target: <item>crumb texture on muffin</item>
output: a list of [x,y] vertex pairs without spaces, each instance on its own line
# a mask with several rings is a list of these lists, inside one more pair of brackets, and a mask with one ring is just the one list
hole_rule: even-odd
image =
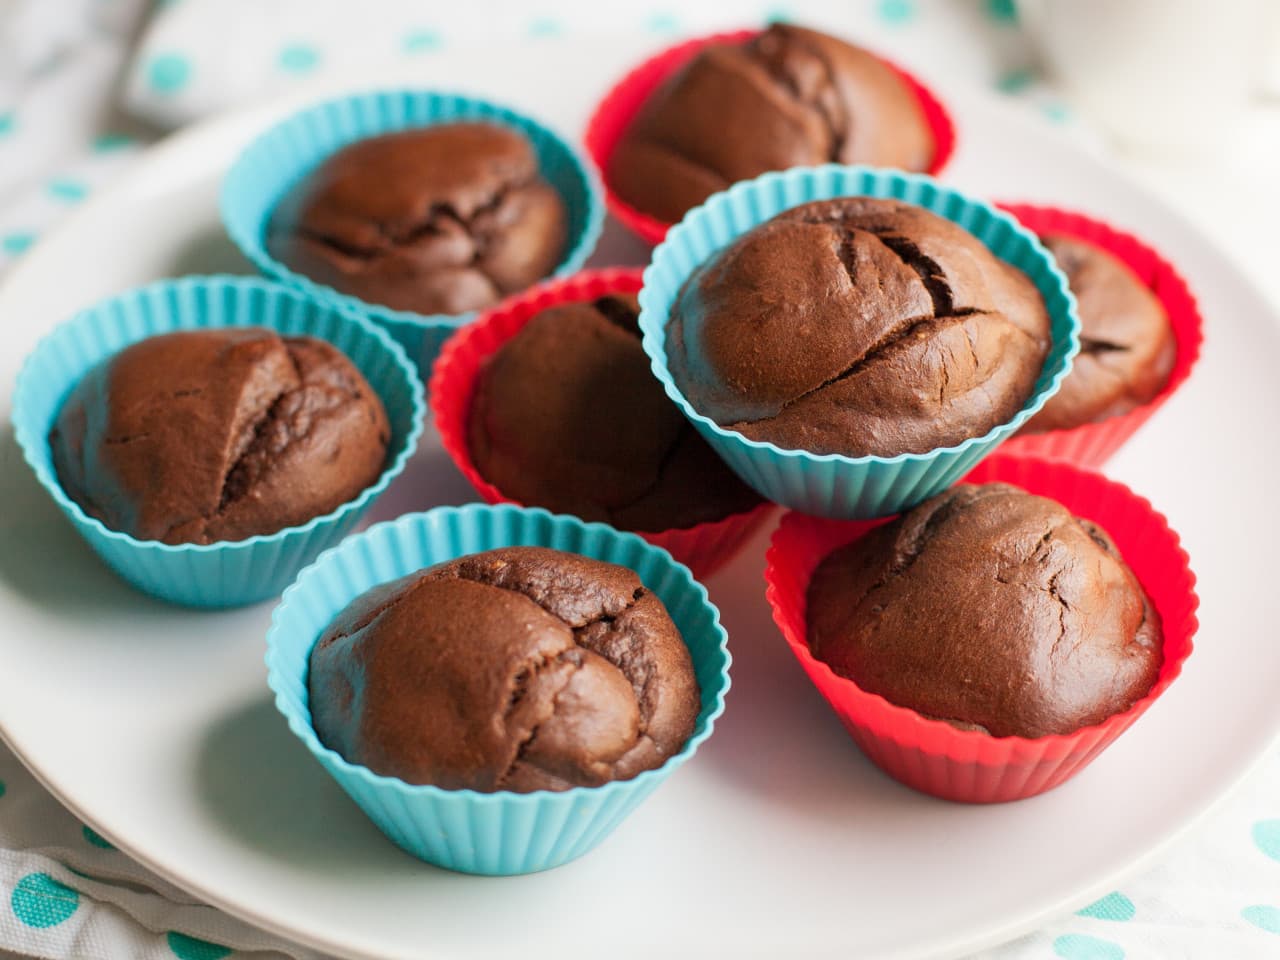
[[793,25],[774,24],[747,43],[710,43],[651,96],[610,157],[608,172],[611,185],[623,199],[663,221],[674,222],[713,193],[767,171],[827,162],[862,163],[923,172],[932,160],[935,144],[918,101],[905,80],[892,68],[868,52],[829,35]]
[[551,273],[562,257],[566,241],[566,212],[560,195],[540,176],[537,156],[529,140],[513,129],[490,123],[452,123],[404,131],[359,141],[338,151],[293,187],[273,212],[266,238],[272,255],[297,272],[366,301],[421,313],[462,313],[483,308]]
[[1040,237],[1066,275],[1070,287],[1077,298],[1081,323],[1081,350],[1060,389],[1019,432],[1026,434],[1071,428],[1121,415],[1150,402],[1166,386],[1177,356],[1176,341],[1166,312],[1159,299],[1126,264],[1101,247],[1064,235],[1056,234]]
[[654,531],[688,527],[754,508],[761,500],[723,463],[669,399],[653,374],[640,342],[636,296],[623,294],[553,306],[537,314],[490,358],[479,375],[469,414],[468,436],[470,452],[479,472],[505,495],[520,502],[631,530]]
[[1050,319],[1038,290],[1022,272],[1005,263],[963,228],[918,206],[895,200],[854,197],[808,203],[791,209],[749,231],[697,268],[680,289],[667,326],[667,355],[674,380],[695,409],[725,427],[784,448],[856,456],[922,453],[982,435],[1013,418],[1031,396],[1051,344]]
[[391,430],[381,400],[346,356],[326,341],[308,337],[283,337],[263,328],[227,328],[165,334],[137,342],[89,371],[64,403],[49,438],[59,481],[69,496],[108,527],[144,540],[204,544],[268,534],[332,511],[374,483],[384,468]]
[[1163,660],[1161,618],[1105,531],[1051,500],[999,483],[953,488],[827,556],[814,572],[807,594],[809,644],[814,655],[863,689],[931,718],[998,736],[1034,737],[1068,733],[1128,709],[1152,688]]
[[351,603],[322,635],[311,655],[309,685],[313,724],[321,741],[348,759],[381,774],[449,789],[530,791],[599,785],[659,766],[691,737],[701,703],[689,651],[659,598],[644,587],[634,570],[542,547],[509,547],[461,557],[373,589]]

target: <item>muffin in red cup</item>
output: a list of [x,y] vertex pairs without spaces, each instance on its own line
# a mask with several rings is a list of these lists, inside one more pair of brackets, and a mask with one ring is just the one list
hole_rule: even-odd
[[[603,174],[609,211],[642,239],[657,244],[679,217],[673,215],[732,183],[775,169],[833,161],[897,167],[937,175],[954,149],[955,131],[949,114],[930,90],[905,71],[878,56],[835,37],[789,24],[774,24],[764,30],[742,30],[692,39],[661,51],[626,74],[597,105],[585,134],[585,147]],[[660,211],[640,201],[625,181],[634,180],[634,170],[651,171],[666,167],[681,170],[679,189],[668,191],[671,209]],[[666,98],[665,110],[694,117],[686,131],[667,131],[653,119],[655,97]],[[626,164],[620,153],[654,126],[663,143],[646,145]],[[726,153],[711,165],[726,168],[732,175],[687,162],[686,152],[701,153]],[[710,145],[691,142],[672,154],[667,148],[703,129],[716,129]],[[870,134],[858,141],[852,133],[860,113]],[[743,137],[730,137],[726,131],[740,114]],[[726,89],[745,76],[747,97]],[[887,152],[875,149],[876,140],[893,140]],[[698,119],[703,112],[715,118],[711,124]]]
[[[864,540],[872,530],[892,521],[838,522],[790,512],[774,533],[766,559],[766,593],[775,620],[807,675],[830,704],[864,753],[887,773],[907,785],[940,798],[964,802],[1003,802],[1032,796],[1058,786],[1077,773],[1139,718],[1181,672],[1197,629],[1195,579],[1177,536],[1150,503],[1123,485],[1065,463],[997,455],[981,463],[963,482],[971,484],[1006,484],[1050,501],[1076,517],[1074,535],[1123,560],[1109,573],[1108,591],[1097,592],[1089,612],[1106,611],[1120,579],[1137,578],[1142,625],[1136,639],[1159,637],[1159,656],[1115,670],[1120,680],[1112,690],[1106,669],[1138,651],[1131,636],[1102,663],[1088,661],[1104,651],[1104,639],[1087,617],[1061,621],[1061,637],[1095,646],[1063,668],[1082,669],[1063,684],[1079,684],[1089,674],[1105,689],[1058,693],[1056,677],[1035,676],[1047,663],[1030,658],[1022,675],[1002,668],[985,676],[965,677],[965,664],[939,660],[938,672],[899,678],[900,699],[910,699],[940,677],[949,677],[953,686],[934,713],[897,704],[841,675],[813,651],[814,621],[807,606],[816,571],[840,548]],[[980,703],[993,697],[1002,704],[987,718],[968,723],[956,717],[955,698]],[[921,526],[934,534],[947,523],[967,537],[978,528],[968,518],[939,510]],[[991,651],[1020,641],[998,616],[983,641]],[[1048,599],[1056,617],[1075,617],[1065,599],[1078,594],[1051,581]],[[996,735],[1011,727],[1060,730],[1040,736]],[[1013,568],[997,584],[1015,594],[1024,586]],[[946,617],[946,605],[969,599],[939,596],[939,621]],[[1107,699],[1125,706],[1114,713],[1096,714]],[[1041,656],[1051,650],[1056,634],[1038,641]],[[1071,718],[1091,715],[1092,722],[1070,730]],[[1034,700],[1037,685],[1051,694],[1048,704]],[[1033,568],[1042,559],[1033,551],[1021,559]],[[878,602],[868,609],[872,616],[886,615]],[[904,556],[904,570],[921,555]],[[824,652],[845,673],[848,665]],[[975,694],[954,688],[974,683]],[[1049,664],[1065,662],[1055,653]]]
[[1094,217],[1050,207],[1001,203],[1002,207],[1045,242],[1066,274],[1080,305],[1082,350],[1058,394],[1002,448],[1002,452],[1068,461],[1090,468],[1099,468],[1144,424],[1189,377],[1201,350],[1203,321],[1195,297],[1176,268],[1145,242]]
[[771,515],[773,507],[744,485],[717,457],[665,396],[640,346],[634,298],[642,283],[639,268],[589,271],[538,286],[487,311],[448,340],[435,365],[430,387],[431,403],[442,445],[486,502],[541,506],[633,531],[666,550],[702,579],[726,564]]

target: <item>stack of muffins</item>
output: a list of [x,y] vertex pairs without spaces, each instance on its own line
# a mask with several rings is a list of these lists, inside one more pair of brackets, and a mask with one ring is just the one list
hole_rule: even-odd
[[[766,557],[766,592],[785,640],[867,755],[898,779],[944,798],[986,802],[1030,796],[1064,781],[1128,726],[1177,677],[1195,629],[1193,580],[1175,534],[1144,499],[1082,467],[1098,467],[1186,379],[1200,345],[1196,304],[1174,269],[1143,243],[1096,220],[1045,207],[998,207],[937,182],[955,140],[950,117],[920,82],[866,50],[812,29],[776,26],[682,43],[638,66],[601,100],[585,140],[605,187],[578,152],[536,121],[485,101],[401,91],[334,100],[285,121],[248,147],[225,181],[222,212],[230,235],[270,279],[189,278],[128,293],[82,312],[44,341],[25,367],[14,410],[20,439],[38,476],[103,559],[141,589],[179,603],[219,607],[284,595],[268,638],[269,681],[291,726],[392,840],[434,863],[482,874],[544,869],[585,853],[710,734],[728,688],[729,651],[702,584],[785,506]],[[429,401],[444,448],[490,506],[436,508],[342,539],[414,453],[425,414],[421,374],[430,371]],[[582,270],[602,225],[603,206],[656,247],[648,269]]]

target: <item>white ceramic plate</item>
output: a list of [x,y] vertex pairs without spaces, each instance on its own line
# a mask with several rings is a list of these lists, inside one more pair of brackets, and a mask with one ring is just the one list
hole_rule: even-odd
[[[1201,579],[1203,627],[1184,675],[1133,729],[1074,782],[1042,798],[991,808],[948,805],[898,787],[863,759],[799,669],[769,619],[761,588],[762,541],[710,584],[730,632],[735,660],[727,713],[703,751],[597,850],[569,866],[539,876],[494,880],[455,875],[420,864],[384,840],[293,738],[269,701],[261,656],[270,605],[217,615],[173,609],[134,593],[100,566],[28,474],[6,422],[14,375],[36,339],[75,308],[133,284],[184,272],[246,269],[219,231],[215,202],[218,180],[240,147],[281,108],[230,116],[199,126],[155,148],[126,181],[98,197],[27,257],[0,293],[0,674],[0,733],[40,779],[77,814],[121,848],[191,893],[282,935],[346,956],[484,958],[520,955],[592,958],[653,953],[910,958],[952,956],[1010,937],[1096,896],[1194,820],[1246,772],[1280,728],[1280,647],[1270,635],[1280,613],[1269,542],[1280,520],[1273,484],[1280,462],[1280,438],[1260,423],[1278,410],[1280,336],[1266,305],[1224,256],[1136,185],[995,103],[954,99],[961,146],[947,177],[965,188],[1002,198],[1046,200],[1094,211],[1151,239],[1185,270],[1208,316],[1207,344],[1192,380],[1114,462],[1112,472],[1150,497],[1181,531]],[[592,100],[641,50],[623,42],[512,49],[498,58],[438,57],[419,71],[418,82],[503,95],[571,132],[580,130]],[[415,463],[374,510],[374,519],[472,497],[429,434]],[[640,248],[614,235],[596,262],[637,258]]]

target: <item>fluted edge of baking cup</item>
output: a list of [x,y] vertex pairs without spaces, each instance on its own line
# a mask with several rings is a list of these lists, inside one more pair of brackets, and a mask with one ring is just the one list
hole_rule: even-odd
[[[1030,419],[1058,389],[1079,349],[1080,324],[1075,300],[1060,269],[1035,236],[1008,214],[926,176],[879,168],[827,165],[769,173],[716,194],[688,213],[655,250],[640,293],[642,341],[657,376],[672,399],[735,472],[765,498],[808,514],[858,520],[896,513],[950,486]],[[852,457],[782,448],[723,427],[697,411],[678,388],[668,368],[665,346],[667,320],[678,292],[693,270],[734,239],[780,212],[810,201],[857,195],[891,198],[916,204],[958,224],[981,240],[994,254],[1026,274],[1043,297],[1051,319],[1052,345],[1029,400],[1011,420],[953,446],[889,457]]]
[[[606,173],[612,153],[648,99],[666,80],[687,63],[703,48],[714,43],[742,44],[761,33],[761,29],[744,29],[690,39],[660,51],[636,66],[619,80],[596,105],[583,136],[585,149],[601,173],[606,204],[611,214],[632,232],[649,244],[660,243],[672,225],[640,210],[623,199],[610,187]],[[902,78],[916,98],[934,141],[934,154],[926,173],[936,176],[942,172],[953,154],[956,140],[956,130],[949,112],[933,92],[912,74],[878,54],[872,54]]]
[[297,112],[259,135],[239,156],[223,180],[220,203],[222,221],[233,242],[263,274],[298,289],[317,300],[351,310],[380,324],[402,345],[426,378],[439,347],[454,330],[474,318],[475,313],[429,315],[386,307],[345,294],[293,271],[271,255],[266,246],[266,229],[275,208],[291,187],[332,154],[353,142],[393,132],[443,123],[484,121],[513,128],[530,140],[538,157],[541,175],[556,189],[566,204],[568,240],[563,258],[552,275],[561,276],[578,270],[594,250],[602,228],[604,215],[598,176],[590,164],[570,143],[534,118],[487,99],[427,90],[396,89],[362,93],[323,102]]
[[[352,530],[367,509],[402,471],[417,447],[426,410],[423,384],[402,349],[386,332],[366,321],[310,299],[299,292],[261,279],[210,275],[160,282],[113,296],[75,314],[44,337],[25,361],[16,381],[12,419],[18,442],[36,477],[85,540],[111,569],[139,590],[172,603],[198,607],[231,607],[279,596],[300,569]],[[152,336],[183,330],[259,325],[287,335],[307,335],[330,341],[354,363],[383,401],[392,430],[386,466],[375,483],[332,512],[267,535],[203,545],[144,541],[107,527],[68,496],[58,481],[48,437],[67,395],[90,369],[129,345]]]
[[1165,386],[1152,400],[1126,413],[1069,429],[1011,436],[1002,452],[1073,462],[1084,467],[1099,468],[1141,428],[1188,379],[1199,358],[1203,342],[1203,319],[1196,297],[1177,268],[1147,243],[1103,220],[1060,208],[1024,204],[998,203],[1036,235],[1055,233],[1067,235],[1105,250],[1126,264],[1158,299],[1165,310],[1177,344],[1176,360]]
[[1141,716],[1175,681],[1192,651],[1198,603],[1191,563],[1175,532],[1149,502],[1120,483],[1062,462],[998,455],[980,465],[964,482],[1006,482],[1061,503],[1075,514],[1095,521],[1108,531],[1163,619],[1163,660],[1157,681],[1146,695],[1127,710],[1069,734],[1038,738],[994,737],[934,720],[861,689],[812,655],[807,642],[806,593],[814,569],[829,552],[857,539],[881,521],[832,521],[789,512],[779,524],[766,554],[766,595],[776,624],[810,680],[830,705],[866,756],[892,777],[917,790],[948,800],[975,803],[1003,802],[1025,798],[1050,790],[1076,775]]
[[[563,864],[589,852],[711,736],[730,685],[727,635],[704,587],[669,554],[634,535],[537,508],[472,504],[461,507],[442,507],[373,526],[324,554],[300,574],[274,611],[267,642],[268,683],[291,730],[388,838],[416,857],[453,871],[490,875],[528,874]],[[410,784],[350,762],[321,743],[311,724],[307,687],[310,649],[339,611],[371,587],[462,555],[510,545],[537,545],[575,553],[631,568],[663,602],[689,648],[701,692],[701,707],[691,739],[660,767],[600,786],[554,791],[484,793]]]
[[[455,465],[487,503],[521,503],[508,496],[482,475],[473,460],[467,438],[468,418],[478,376],[486,362],[535,315],[558,304],[587,301],[612,293],[638,293],[642,280],[641,267],[583,271],[563,279],[545,282],[485,312],[445,342],[435,363],[429,385],[430,404],[442,445]],[[675,559],[689,567],[698,579],[705,579],[728,563],[775,512],[776,506],[766,500],[753,509],[689,527],[650,532],[634,531],[647,541],[670,552]]]

